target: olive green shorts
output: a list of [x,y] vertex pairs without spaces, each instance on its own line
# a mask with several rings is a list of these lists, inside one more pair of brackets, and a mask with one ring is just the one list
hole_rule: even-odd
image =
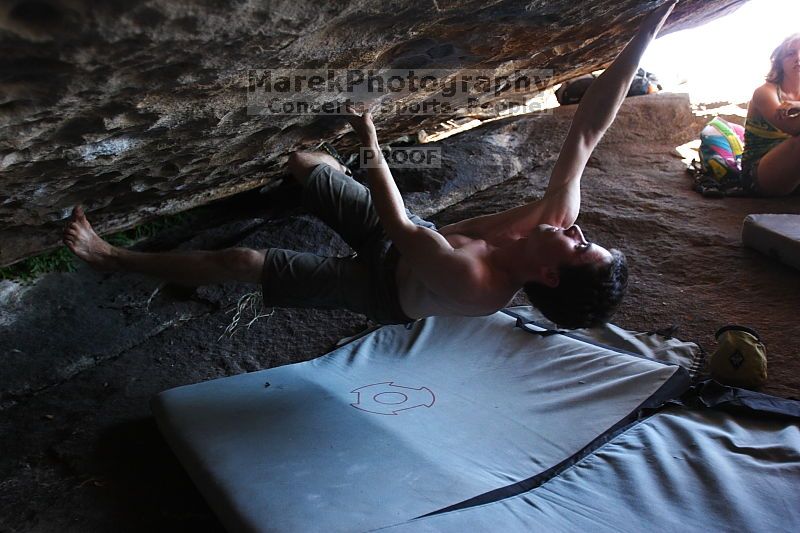
[[[347,257],[325,257],[314,254],[274,248],[267,249],[262,274],[262,288],[265,305],[281,307],[335,309],[345,309],[365,315],[379,324],[406,324],[414,321],[404,314],[399,303],[395,275],[399,253],[384,233],[371,199],[370,191],[351,177],[325,164],[320,164],[313,169],[304,186],[303,201],[306,208],[339,234],[356,253]],[[436,230],[434,225],[408,212],[409,219],[416,224]]]

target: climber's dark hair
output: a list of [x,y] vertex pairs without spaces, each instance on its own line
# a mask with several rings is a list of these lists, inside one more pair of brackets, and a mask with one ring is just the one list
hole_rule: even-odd
[[560,327],[571,329],[597,326],[607,323],[613,315],[622,299],[627,286],[628,273],[626,259],[623,253],[616,249],[611,249],[612,262],[599,265],[595,263],[577,266],[561,266],[559,270],[559,284],[555,287],[549,287],[537,282],[526,283],[523,288],[530,301],[550,320]]

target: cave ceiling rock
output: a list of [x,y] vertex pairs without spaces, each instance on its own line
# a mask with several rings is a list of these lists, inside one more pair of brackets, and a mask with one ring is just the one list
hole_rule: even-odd
[[[5,0],[0,7],[0,266],[60,245],[60,230],[72,204],[82,203],[100,234],[125,229],[158,215],[172,213],[267,184],[284,174],[286,157],[292,150],[311,147],[323,140],[334,141],[345,153],[357,147],[341,117],[313,115],[256,115],[248,112],[249,79],[254,69],[316,70],[337,69],[444,69],[457,73],[477,69],[498,77],[519,68],[552,71],[544,85],[551,85],[605,66],[632,35],[641,16],[661,2],[638,0],[535,0],[531,1],[375,0],[286,0],[273,2],[208,0],[130,2],[126,0]],[[418,114],[389,111],[376,114],[375,121],[382,141],[440,131],[447,120],[493,113],[456,107],[446,112]],[[664,30],[672,31],[701,24],[737,9],[745,0],[682,0]],[[409,92],[397,97],[390,95],[374,102],[420,103],[436,96]],[[291,97],[316,102],[340,100],[342,95],[307,91]],[[481,94],[480,103],[501,104],[509,95]],[[464,104],[465,94],[453,101]]]

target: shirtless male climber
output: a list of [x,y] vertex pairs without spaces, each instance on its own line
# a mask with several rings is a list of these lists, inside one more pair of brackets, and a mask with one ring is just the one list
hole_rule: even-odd
[[[638,32],[606,71],[590,86],[577,109],[542,199],[495,214],[473,218],[439,228],[407,212],[386,162],[378,155],[378,164],[367,170],[368,190],[345,173],[347,169],[329,154],[297,152],[290,155],[289,168],[294,178],[303,185],[303,203],[341,236],[357,252],[351,257],[331,258],[274,248],[265,250],[234,248],[212,251],[141,253],[112,246],[96,235],[80,207],[76,207],[64,233],[64,243],[79,257],[98,269],[135,272],[186,285],[212,284],[235,280],[261,284],[265,306],[332,308],[345,308],[363,314],[380,324],[404,324],[427,316],[446,315],[478,316],[491,314],[506,306],[521,287],[544,315],[563,328],[590,327],[607,321],[621,299],[628,281],[624,254],[589,242],[575,223],[580,207],[580,178],[591,153],[613,121],[627,93],[641,56],[678,2],[670,0],[646,16]],[[349,107],[347,118],[365,147],[381,154],[370,112],[360,115]]]

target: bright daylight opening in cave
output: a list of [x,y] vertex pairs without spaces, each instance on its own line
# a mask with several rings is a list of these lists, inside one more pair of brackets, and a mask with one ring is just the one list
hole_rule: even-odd
[[[718,114],[746,117],[748,103],[754,90],[763,83],[769,70],[771,53],[787,36],[800,31],[800,0],[750,0],[734,12],[698,27],[669,34],[654,41],[643,56],[640,66],[655,75],[665,92],[688,93],[696,113],[711,116]],[[424,142],[432,142],[478,126],[487,121],[474,119],[460,122],[445,123],[443,131],[424,137]],[[697,141],[678,150],[689,161],[696,157]],[[556,98],[549,94],[544,107],[557,106]],[[522,112],[509,111],[505,116]]]
[[[669,34],[654,41],[643,56],[641,66],[656,75],[665,91],[689,94],[695,113],[712,118],[718,114],[744,118],[747,114],[747,107],[754,90],[763,84],[770,67],[770,55],[785,38],[800,31],[800,3],[796,0],[751,0],[729,15],[712,21],[702,26]],[[698,158],[699,140],[694,140],[676,148],[687,164]]]
[[726,102],[747,104],[755,88],[763,84],[770,67],[770,54],[787,36],[800,31],[800,3],[796,0],[751,0],[731,14],[699,27],[669,34],[653,42],[642,59],[641,66],[657,75],[664,89],[671,92],[689,92],[693,104]]

